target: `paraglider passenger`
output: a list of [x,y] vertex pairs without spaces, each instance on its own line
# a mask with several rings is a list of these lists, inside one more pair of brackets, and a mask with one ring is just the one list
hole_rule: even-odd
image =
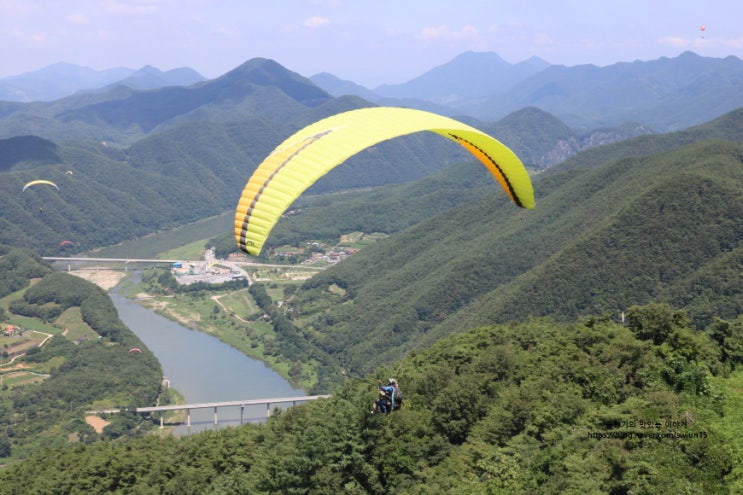
[[385,414],[389,414],[393,410],[400,408],[402,395],[400,391],[396,379],[390,378],[387,385],[382,385],[381,380],[378,380],[379,399],[375,402],[373,411],[376,410]]
[[389,402],[389,398],[386,391],[383,389],[379,389],[379,396],[378,400],[374,403],[374,409],[384,414],[388,414],[390,411]]

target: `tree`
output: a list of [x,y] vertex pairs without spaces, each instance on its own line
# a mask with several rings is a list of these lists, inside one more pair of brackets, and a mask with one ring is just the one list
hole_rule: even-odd
[[649,304],[644,306],[632,306],[627,311],[627,324],[638,339],[645,340],[652,340],[654,344],[658,345],[665,341],[674,329],[687,327],[691,321],[683,310],[673,310],[668,304]]
[[7,457],[11,456],[11,442],[9,436],[3,431],[0,435],[0,458]]
[[716,319],[712,325],[709,333],[711,338],[720,346],[723,361],[734,367],[738,364],[743,363],[743,316],[739,316],[736,320],[728,321],[720,319]]

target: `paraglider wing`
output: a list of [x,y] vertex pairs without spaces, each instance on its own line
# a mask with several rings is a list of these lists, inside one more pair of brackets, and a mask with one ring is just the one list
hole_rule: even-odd
[[492,137],[464,123],[433,113],[412,109],[388,107],[373,107],[344,112],[319,121],[302,129],[284,141],[258,166],[246,185],[237,205],[235,216],[235,236],[238,247],[249,254],[258,255],[267,237],[281,215],[299,195],[321,177],[348,158],[369,147],[386,140],[421,131],[433,132],[456,142],[472,153],[493,175],[513,202],[518,206],[530,209],[534,207],[534,196],[530,178],[519,158],[507,147]]
[[53,182],[46,180],[33,180],[24,185],[23,190],[21,190],[25,192],[28,188],[33,186],[35,185],[44,184],[52,186],[58,190],[59,190],[59,187]]
[[68,240],[63,240],[62,242],[61,240],[60,246],[69,246],[75,244],[72,241]]
[[130,348],[128,352],[129,354],[136,353],[142,354],[142,350],[139,348]]

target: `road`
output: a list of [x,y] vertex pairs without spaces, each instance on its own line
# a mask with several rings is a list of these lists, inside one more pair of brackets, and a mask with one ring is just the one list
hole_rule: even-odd
[[[238,278],[245,278],[250,286],[254,282],[251,278],[245,267],[273,267],[287,269],[295,268],[294,265],[278,264],[268,264],[244,261],[230,261],[215,258],[214,249],[207,249],[204,255],[204,260],[186,261],[182,260],[160,259],[116,258],[70,257],[44,257],[44,259],[51,261],[75,263],[113,263],[120,262],[126,265],[135,263],[152,264],[170,264],[179,263],[184,267],[183,271],[174,270],[179,284],[189,284],[198,282],[217,283],[227,282]],[[296,266],[305,270],[321,270],[325,267],[303,266]]]
[[250,286],[252,282],[247,271],[237,264],[233,262],[222,260],[216,260],[213,249],[207,249],[204,254],[204,260],[194,261],[182,261],[183,269],[175,269],[174,273],[179,284],[187,285],[198,282],[215,283],[221,283],[228,282],[237,278],[245,278]]

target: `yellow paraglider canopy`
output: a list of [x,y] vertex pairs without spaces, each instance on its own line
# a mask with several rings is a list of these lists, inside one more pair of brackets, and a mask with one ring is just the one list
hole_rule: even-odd
[[319,121],[302,129],[281,143],[257,168],[246,185],[237,205],[235,216],[235,236],[238,247],[249,254],[258,255],[268,235],[279,218],[298,196],[318,179],[348,158],[369,147],[383,141],[421,131],[434,132],[458,143],[472,153],[492,174],[512,201],[519,207],[534,209],[534,194],[530,178],[519,158],[507,147],[492,137],[466,124],[447,117],[419,110],[390,107],[373,107],[344,112]]
[[24,185],[24,186],[22,190],[24,193],[29,187],[40,184],[44,184],[52,186],[58,190],[59,190],[59,187],[53,182],[46,180],[33,180]]

